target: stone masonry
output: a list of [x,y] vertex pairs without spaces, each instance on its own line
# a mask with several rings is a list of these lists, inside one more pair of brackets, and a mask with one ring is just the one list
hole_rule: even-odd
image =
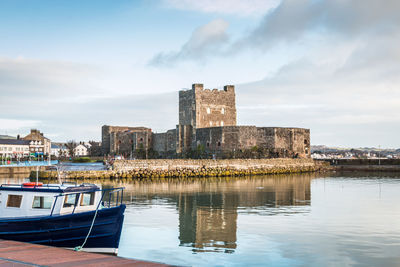
[[153,136],[151,128],[141,127],[113,126],[103,125],[102,130],[102,150],[104,155],[111,154],[131,155],[136,149],[148,149],[152,147],[152,140]]
[[[196,134],[196,147],[200,145],[204,147],[209,153],[219,155],[229,152],[239,152],[248,149],[260,149],[267,157],[300,157],[305,158],[310,157],[310,135],[308,129],[294,128],[262,127],[250,126],[229,126],[225,127],[214,127],[197,129]],[[235,157],[235,153],[231,156]]]
[[237,126],[237,117],[235,95],[235,89],[233,85],[225,85],[223,90],[211,89],[204,89],[203,84],[193,84],[191,89],[179,91],[179,123],[175,128],[163,133],[152,133],[151,129],[143,127],[102,126],[102,145],[104,154],[126,154],[133,150],[133,145],[136,149],[140,143],[144,149],[153,148],[161,157],[168,158],[175,157],[197,149],[201,146],[208,155],[220,157],[229,153],[231,157],[249,150],[262,153],[262,157],[293,157],[310,158],[310,130],[301,128],[262,127],[250,126]]
[[228,85],[224,86],[224,90],[212,89],[203,89],[203,84],[193,84],[191,90],[183,90],[179,92],[179,125],[191,125],[194,129],[217,126],[236,126],[236,121],[235,89],[233,85]]
[[203,84],[193,84],[192,89],[186,90],[181,90],[179,93],[179,123],[177,131],[178,136],[177,145],[177,153],[182,153],[193,147],[194,140],[196,140],[196,130],[202,128],[232,126],[236,126],[236,116],[235,91],[233,85],[226,85],[223,90],[213,89],[204,89]]

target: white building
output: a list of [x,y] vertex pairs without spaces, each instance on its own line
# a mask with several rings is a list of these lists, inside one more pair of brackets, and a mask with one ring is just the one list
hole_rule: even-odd
[[56,157],[60,157],[60,156],[64,157],[68,157],[69,156],[69,152],[65,145],[57,144],[51,144],[51,155]]
[[81,144],[77,145],[74,149],[74,152],[75,156],[87,156],[89,153],[88,149],[85,145]]
[[16,158],[29,157],[30,153],[30,141],[17,139],[0,139],[0,157],[3,158]]

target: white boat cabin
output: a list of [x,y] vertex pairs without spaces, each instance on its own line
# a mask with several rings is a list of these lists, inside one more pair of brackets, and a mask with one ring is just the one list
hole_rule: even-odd
[[0,218],[15,218],[41,216],[55,216],[96,210],[102,197],[101,188],[93,184],[83,184],[79,185],[73,184],[57,184],[25,183],[21,185],[6,184],[0,185]]

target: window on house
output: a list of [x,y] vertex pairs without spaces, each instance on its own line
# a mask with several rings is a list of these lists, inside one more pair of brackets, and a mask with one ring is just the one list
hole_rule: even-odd
[[217,144],[219,148],[221,146],[221,142],[219,142]]
[[210,145],[209,141],[208,143],[207,141],[206,146],[209,147]]
[[7,206],[7,207],[11,207],[20,208],[22,200],[22,195],[8,195]]
[[211,112],[210,108],[207,108],[207,114],[210,114]]
[[63,207],[66,208],[71,207],[76,205],[76,202],[79,196],[79,194],[68,194],[70,195],[65,195],[65,197]]
[[32,208],[37,209],[50,209],[52,206],[53,201],[53,197],[49,196],[34,196],[32,207]]
[[94,201],[95,193],[93,192],[89,193],[83,193],[81,197],[80,206],[87,206],[94,205]]

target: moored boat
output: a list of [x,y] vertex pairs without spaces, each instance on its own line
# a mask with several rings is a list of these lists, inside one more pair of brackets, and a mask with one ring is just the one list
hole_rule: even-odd
[[4,184],[0,186],[0,239],[12,240],[61,247],[72,248],[80,250],[108,253],[117,253],[123,223],[125,206],[122,202],[123,194],[123,188],[102,189],[98,186],[93,184],[84,184],[78,185],[74,183],[52,184],[30,183],[18,184]]

